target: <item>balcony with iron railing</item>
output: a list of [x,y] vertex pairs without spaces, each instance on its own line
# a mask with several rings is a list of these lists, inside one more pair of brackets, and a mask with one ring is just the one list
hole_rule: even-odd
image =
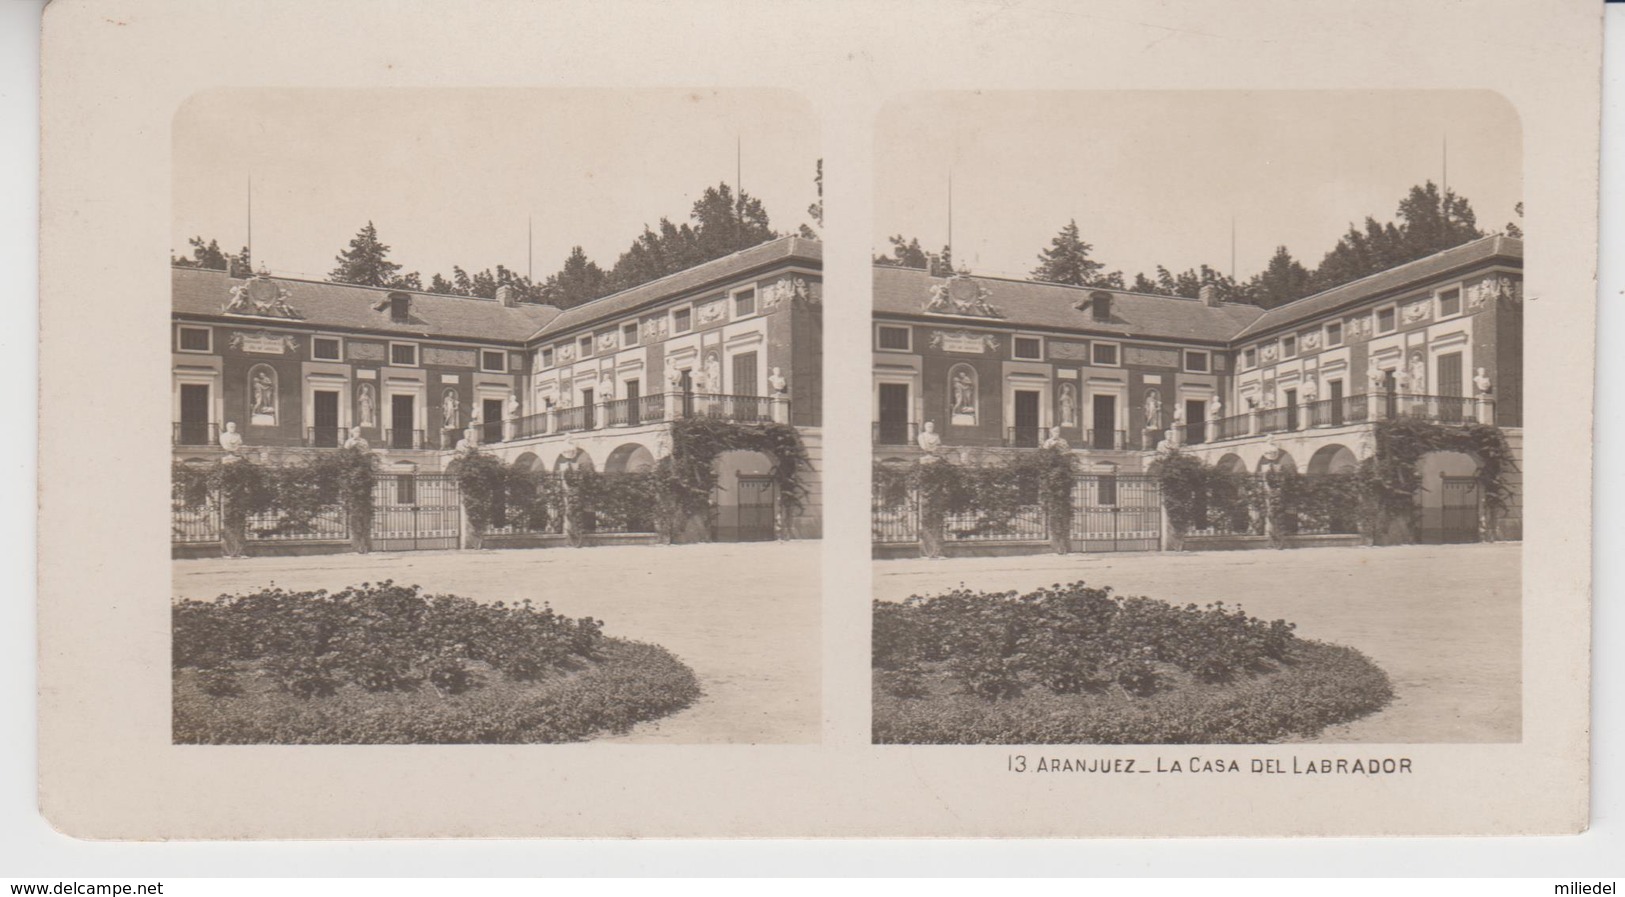
[[425,431],[417,429],[396,429],[392,428],[384,430],[384,444],[386,448],[402,450],[415,450],[427,448],[425,437]]
[[481,434],[482,442],[510,442],[602,430],[659,425],[686,418],[706,418],[741,423],[787,423],[790,419],[788,398],[780,396],[733,395],[701,393],[647,394],[632,398],[612,399],[590,405],[551,409],[514,418],[504,426],[487,423]]
[[893,446],[916,445],[919,433],[919,426],[916,422],[891,420],[892,421],[872,421],[872,440],[874,445]]
[[173,444],[177,446],[210,446],[218,444],[219,426],[212,422],[183,421],[173,423]]
[[304,446],[322,448],[337,448],[343,443],[345,434],[344,429],[334,426],[327,427],[311,427],[307,428]]
[[1490,423],[1495,421],[1494,401],[1488,397],[1410,395],[1388,393],[1371,395],[1362,394],[1314,401],[1303,404],[1265,408],[1206,422],[1202,440],[1192,438],[1198,431],[1196,425],[1185,425],[1180,431],[1184,444],[1228,441],[1251,437],[1347,426],[1381,420],[1406,418],[1448,424]]

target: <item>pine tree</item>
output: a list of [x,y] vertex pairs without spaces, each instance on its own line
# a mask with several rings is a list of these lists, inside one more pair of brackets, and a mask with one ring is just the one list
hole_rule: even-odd
[[560,308],[568,308],[606,295],[606,274],[588,258],[580,245],[574,247],[559,271],[548,278],[541,288],[542,301]]
[[[1043,250],[1039,257],[1039,264],[1030,274],[1034,280],[1078,286],[1097,286],[1100,272],[1106,265],[1089,258],[1094,246],[1082,240],[1076,220],[1072,219],[1060,231],[1052,241],[1050,248]],[[1119,271],[1117,281],[1121,284],[1121,275]]]
[[1294,259],[1285,245],[1279,245],[1265,270],[1253,276],[1248,286],[1251,303],[1270,309],[1310,294],[1311,273]]
[[374,225],[370,220],[349,243],[349,248],[334,258],[338,265],[329,273],[329,281],[379,287],[386,287],[395,284],[396,272],[403,266],[386,260],[390,247],[380,242]]
[[823,183],[822,158],[816,161],[815,185],[817,194],[817,201],[809,205],[807,212],[814,223],[810,225],[805,223],[800,226],[800,236],[807,239],[819,240],[823,227]]
[[[1519,239],[1523,238],[1523,232],[1521,226],[1513,221],[1509,221],[1505,226],[1504,231],[1507,236]],[[1514,212],[1520,221],[1523,217],[1523,204],[1520,200],[1515,206]]]

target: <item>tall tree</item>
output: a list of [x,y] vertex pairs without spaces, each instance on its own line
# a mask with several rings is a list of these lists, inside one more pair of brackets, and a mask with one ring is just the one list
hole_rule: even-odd
[[557,274],[550,275],[541,287],[541,301],[561,308],[568,308],[605,295],[606,274],[587,257],[580,245],[574,247]]
[[924,269],[928,268],[929,262],[927,254],[921,246],[917,238],[909,239],[899,233],[888,238],[892,248],[891,256],[875,255],[873,260],[875,265]]
[[[1052,240],[1050,247],[1041,251],[1038,266],[1030,273],[1034,280],[1078,286],[1107,286],[1101,281],[1110,279],[1112,275],[1103,275],[1104,264],[1091,258],[1092,244],[1082,241],[1076,219],[1071,219]],[[1122,286],[1121,272],[1115,272],[1116,286]]]
[[1264,308],[1272,308],[1303,297],[1310,292],[1311,273],[1293,257],[1285,245],[1280,245],[1264,270],[1253,276],[1247,287],[1251,302]]
[[778,236],[772,229],[766,212],[760,201],[746,193],[736,194],[725,181],[716,187],[708,187],[690,210],[697,250],[703,260],[711,260],[773,239]]
[[379,287],[396,286],[396,273],[402,266],[386,259],[391,247],[380,242],[374,224],[370,220],[349,243],[349,248],[334,258],[338,265],[329,273],[328,279],[333,282]]
[[[1516,221],[1510,221],[1504,226],[1504,231],[1507,236],[1520,239],[1524,236],[1521,226]],[[1522,220],[1524,213],[1523,208],[1523,204],[1520,200],[1515,206],[1514,210],[1518,220]]]
[[243,247],[236,255],[227,255],[220,247],[217,241],[210,239],[206,244],[201,236],[194,236],[187,241],[192,248],[192,257],[188,258],[171,254],[171,265],[177,267],[191,267],[227,271],[232,277],[248,277],[253,273],[250,255],[247,246]]

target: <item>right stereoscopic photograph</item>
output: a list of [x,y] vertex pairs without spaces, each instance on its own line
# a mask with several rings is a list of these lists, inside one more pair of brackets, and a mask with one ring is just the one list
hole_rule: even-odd
[[912,94],[886,106],[878,122],[873,250],[872,399],[873,741],[888,744],[1492,743],[1521,741],[1522,153],[1518,112],[1497,93],[1464,91],[1066,92]]

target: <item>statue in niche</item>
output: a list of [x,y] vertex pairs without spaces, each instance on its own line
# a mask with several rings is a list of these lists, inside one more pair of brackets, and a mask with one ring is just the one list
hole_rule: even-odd
[[714,394],[720,394],[722,390],[722,379],[719,354],[713,349],[706,357],[704,374],[705,380],[705,391]]
[[443,428],[449,430],[459,429],[460,419],[460,400],[456,391],[448,388],[444,391],[442,404]]
[[1071,427],[1077,426],[1077,413],[1078,409],[1076,387],[1071,382],[1062,383],[1060,390],[1060,414],[1062,426]]
[[276,397],[276,380],[270,370],[264,367],[259,367],[252,373],[250,386],[251,396],[251,409],[250,424],[258,426],[275,426],[277,422]]
[[1147,391],[1144,401],[1145,423],[1145,429],[1159,431],[1163,430],[1162,402],[1159,390],[1152,388]]
[[1422,350],[1412,350],[1409,367],[1410,383],[1409,387],[1415,395],[1424,395],[1427,391],[1427,383],[1426,362]]
[[961,366],[954,369],[950,377],[950,402],[951,424],[957,426],[976,426],[978,413],[975,378],[969,368]]
[[375,389],[372,383],[363,383],[358,388],[358,396],[357,403],[359,424],[363,427],[376,427],[376,406]]

